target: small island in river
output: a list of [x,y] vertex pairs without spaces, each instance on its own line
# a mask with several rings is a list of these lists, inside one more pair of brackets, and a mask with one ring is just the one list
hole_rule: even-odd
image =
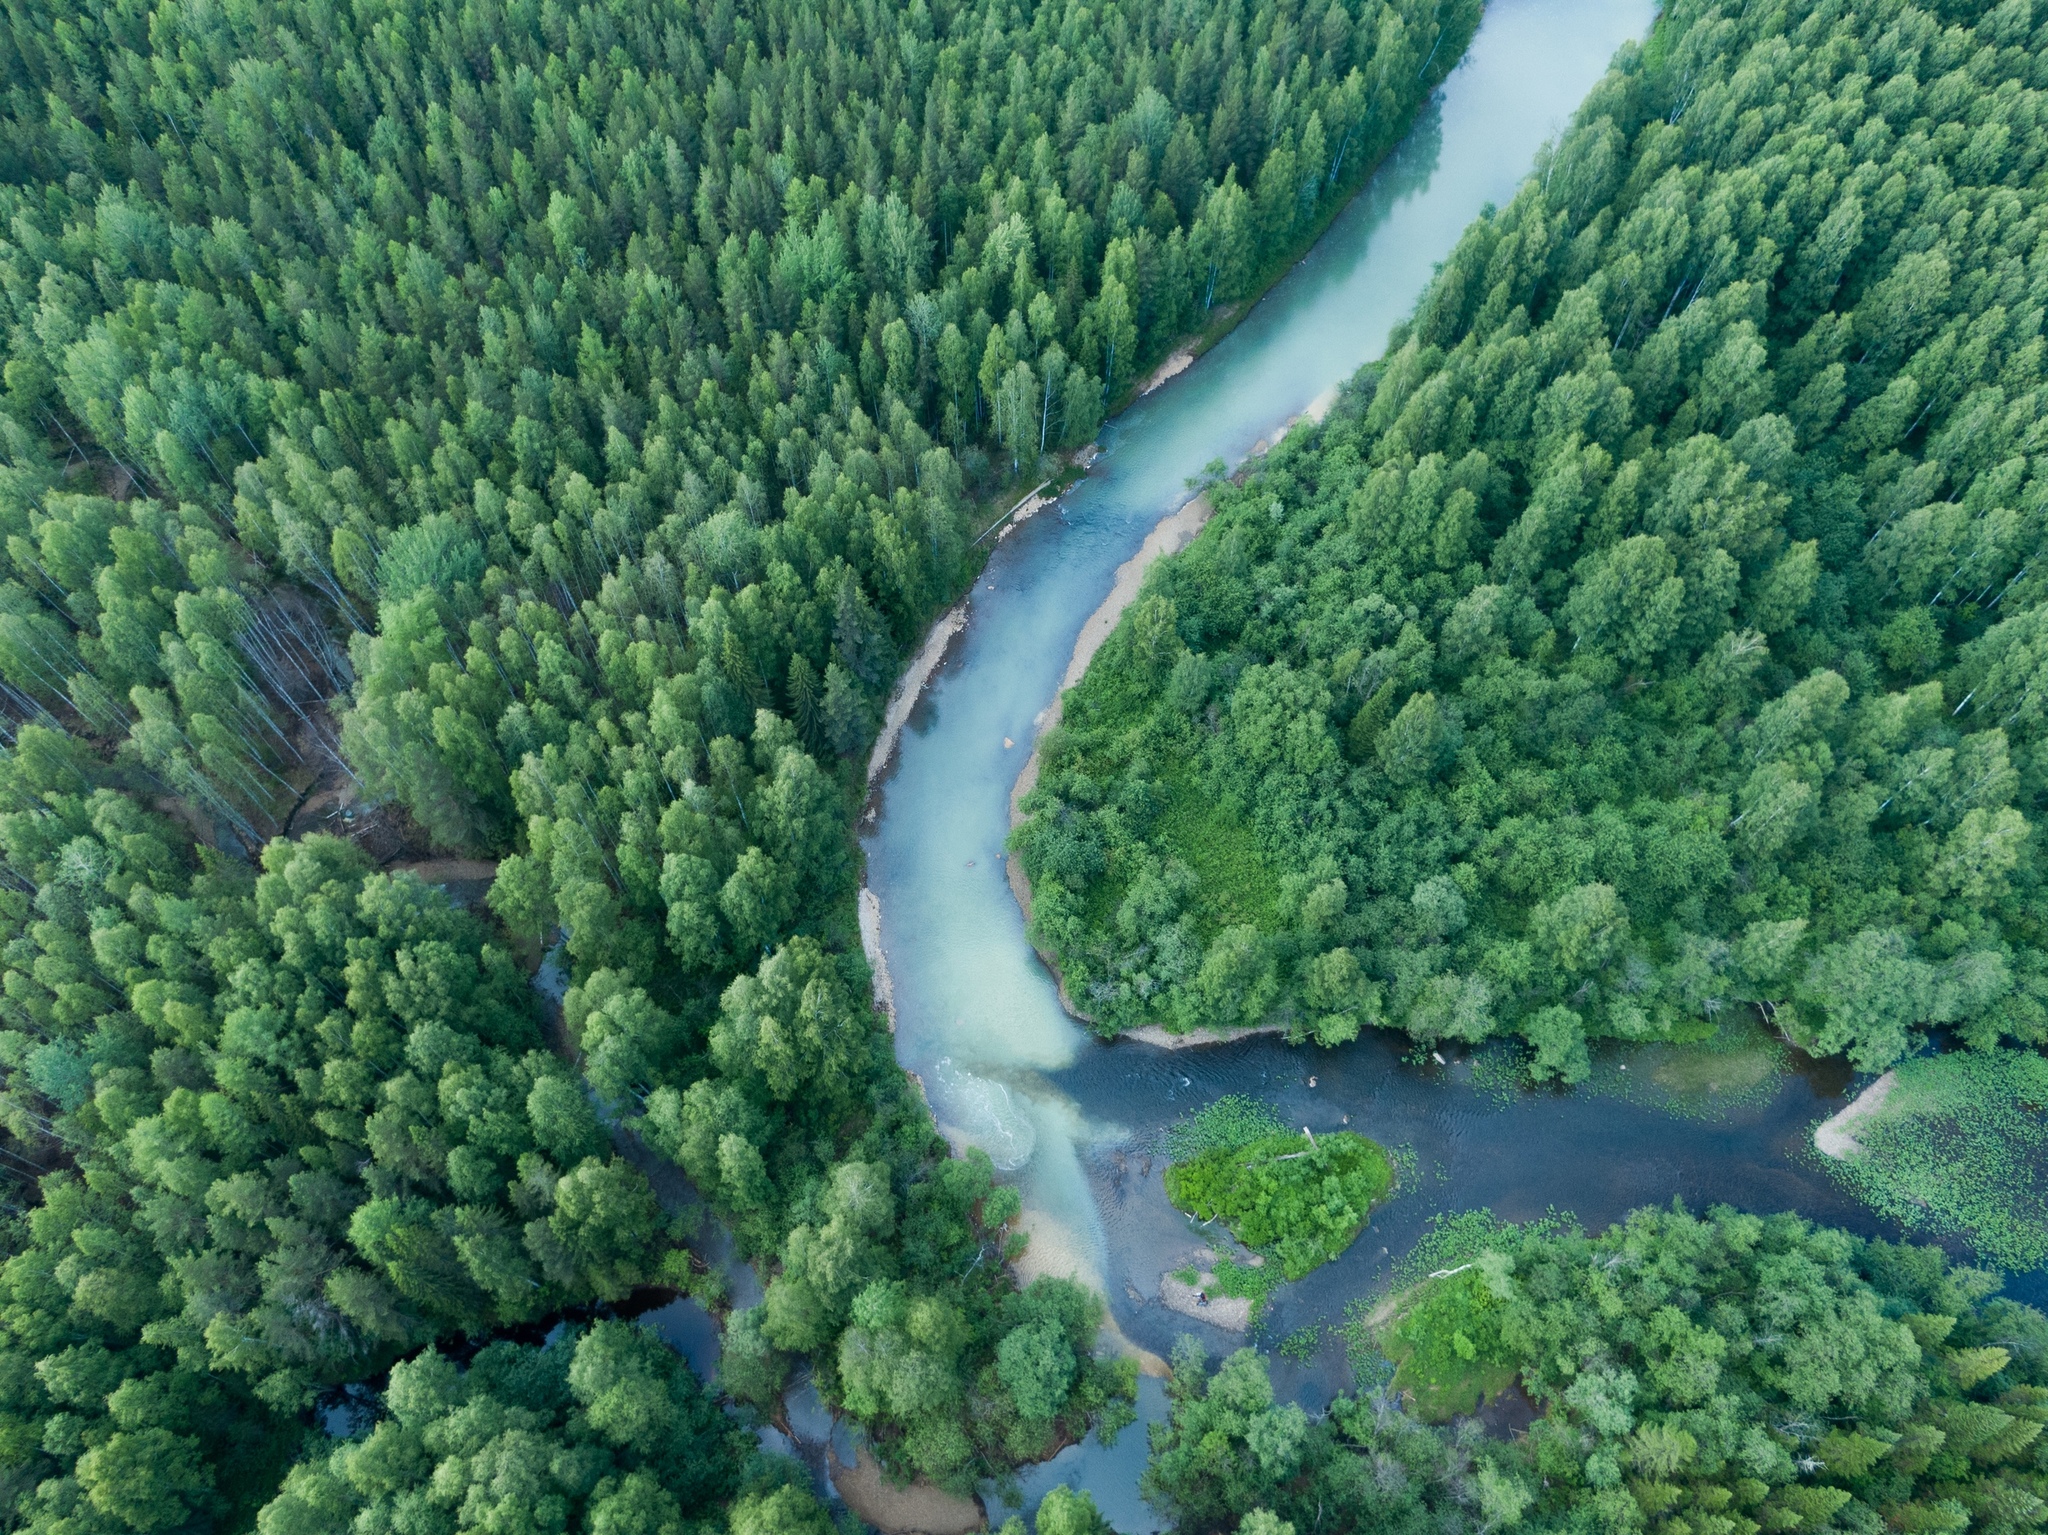
[[1365,1137],[1345,1130],[1316,1138],[1305,1129],[1301,1136],[1269,1135],[1241,1146],[1217,1148],[1168,1169],[1164,1181],[1174,1205],[1202,1220],[1221,1218],[1246,1246],[1271,1253],[1288,1279],[1299,1278],[1348,1249],[1364,1226],[1372,1205],[1385,1196],[1393,1184],[1393,1168],[1382,1148]]
[[1305,1125],[1298,1136],[1284,1127],[1267,1104],[1232,1094],[1170,1130],[1166,1148],[1173,1161],[1164,1174],[1164,1189],[1174,1206],[1205,1225],[1219,1221],[1250,1253],[1248,1263],[1217,1257],[1212,1272],[1177,1276],[1184,1288],[1192,1282],[1203,1299],[1211,1288],[1220,1296],[1259,1302],[1280,1281],[1299,1279],[1345,1252],[1364,1228],[1374,1205],[1385,1198],[1395,1184],[1393,1163],[1380,1145],[1351,1131],[1327,1131],[1318,1137]]

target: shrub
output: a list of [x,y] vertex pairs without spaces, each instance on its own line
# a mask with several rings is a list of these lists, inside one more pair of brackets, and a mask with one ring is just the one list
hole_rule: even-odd
[[1383,1149],[1368,1139],[1352,1132],[1337,1132],[1315,1140],[1274,1133],[1237,1146],[1219,1146],[1169,1168],[1164,1179],[1170,1200],[1179,1208],[1205,1221],[1221,1217],[1239,1240],[1277,1260],[1289,1280],[1299,1278],[1343,1252],[1362,1230],[1371,1208],[1393,1185],[1392,1167]]

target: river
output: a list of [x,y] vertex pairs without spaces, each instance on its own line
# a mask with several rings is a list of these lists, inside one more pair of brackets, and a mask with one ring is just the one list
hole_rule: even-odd
[[[911,715],[862,837],[894,999],[897,1057],[923,1081],[939,1124],[957,1144],[981,1145],[1020,1189],[1031,1246],[1023,1270],[1074,1275],[1100,1288],[1124,1337],[1159,1355],[1190,1330],[1219,1353],[1240,1340],[1163,1306],[1160,1279],[1203,1245],[1162,1193],[1157,1140],[1166,1124],[1228,1092],[1249,1092],[1316,1131],[1346,1124],[1402,1151],[1403,1187],[1344,1258],[1277,1294],[1262,1341],[1341,1321],[1349,1301],[1373,1292],[1438,1212],[1486,1206],[1511,1220],[1566,1210],[1595,1227],[1653,1201],[1786,1209],[1872,1233],[1883,1228],[1824,1172],[1810,1132],[1855,1086],[1846,1069],[1768,1048],[1714,1062],[1667,1052],[1602,1053],[1593,1082],[1571,1093],[1503,1086],[1497,1058],[1404,1061],[1405,1041],[1381,1035],[1334,1052],[1290,1049],[1271,1037],[1174,1053],[1129,1041],[1101,1044],[1069,1017],[1029,942],[1002,863],[1009,795],[1084,622],[1154,525],[1188,498],[1188,481],[1216,458],[1234,466],[1375,355],[1470,220],[1488,203],[1502,204],[1623,43],[1648,33],[1652,0],[1493,0],[1470,50],[1403,143],[1311,252],[1206,356],[1108,425],[1092,472],[1059,503],[1004,537],[972,594],[964,625]],[[1145,1436],[1133,1430],[1111,1451],[1089,1442],[1023,1478],[1027,1506],[1056,1480],[1091,1487],[1110,1522],[1133,1535],[1160,1523],[1135,1495]],[[1315,1407],[1350,1382],[1340,1340],[1326,1327],[1299,1360],[1273,1357],[1277,1387]],[[1146,1380],[1140,1404],[1148,1420],[1164,1410],[1157,1381]],[[2039,1275],[2011,1289],[2038,1301]]]

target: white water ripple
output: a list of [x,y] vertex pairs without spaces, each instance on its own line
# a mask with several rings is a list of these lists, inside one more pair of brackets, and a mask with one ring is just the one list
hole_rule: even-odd
[[940,1123],[951,1128],[964,1141],[985,1151],[998,1171],[1014,1171],[1028,1164],[1037,1146],[1037,1131],[1025,1106],[1008,1085],[960,1068],[949,1056],[935,1063],[933,1105]]

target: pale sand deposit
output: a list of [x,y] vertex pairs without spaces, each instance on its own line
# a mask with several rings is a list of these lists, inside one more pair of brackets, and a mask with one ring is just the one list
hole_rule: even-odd
[[1856,1127],[1875,1116],[1888,1098],[1896,1084],[1896,1073],[1887,1071],[1874,1081],[1846,1107],[1816,1127],[1813,1138],[1816,1148],[1826,1155],[1838,1159],[1861,1155],[1866,1148],[1852,1134]]
[[892,757],[902,731],[919,697],[943,658],[947,647],[965,625],[969,600],[963,599],[935,622],[922,649],[900,680],[890,698],[882,728],[876,740],[868,765],[867,782],[871,788],[879,779]]
[[1027,1238],[1026,1248],[1011,1264],[1021,1284],[1028,1285],[1040,1277],[1071,1279],[1102,1292],[1101,1278],[1095,1271],[1085,1243],[1072,1231],[1042,1209],[1028,1208],[1017,1219],[1015,1228]]
[[1196,358],[1192,349],[1184,348],[1176,351],[1164,361],[1137,391],[1137,397],[1141,398],[1153,392],[1167,381],[1185,371]]
[[[1230,1332],[1242,1334],[1249,1330],[1252,1302],[1249,1298],[1220,1296],[1213,1293],[1218,1279],[1213,1271],[1204,1270],[1198,1273],[1196,1283],[1191,1285],[1169,1272],[1162,1275],[1160,1283],[1161,1302],[1171,1310]],[[1207,1305],[1199,1303],[1199,1294],[1205,1291],[1210,1293]]]
[[1049,496],[1041,493],[1046,487],[1041,486],[1039,491],[1035,491],[1018,504],[1008,515],[1008,520],[997,537],[998,542],[1045,508],[1056,503],[1058,495]]
[[891,1033],[895,1032],[896,1018],[893,999],[893,985],[882,940],[880,899],[864,884],[858,892],[858,923],[863,949],[871,970],[875,1007],[887,1016]]
[[986,1527],[986,1518],[978,1501],[958,1496],[920,1481],[904,1486],[891,1485],[866,1445],[858,1447],[854,1466],[844,1466],[834,1451],[830,1460],[831,1481],[848,1506],[868,1524],[888,1535],[969,1535]]
[[1278,1023],[1242,1026],[1223,1030],[1199,1030],[1182,1033],[1171,1032],[1160,1025],[1147,1025],[1125,1032],[1124,1036],[1162,1049],[1179,1050],[1225,1044],[1253,1036],[1286,1033],[1286,1026]]

